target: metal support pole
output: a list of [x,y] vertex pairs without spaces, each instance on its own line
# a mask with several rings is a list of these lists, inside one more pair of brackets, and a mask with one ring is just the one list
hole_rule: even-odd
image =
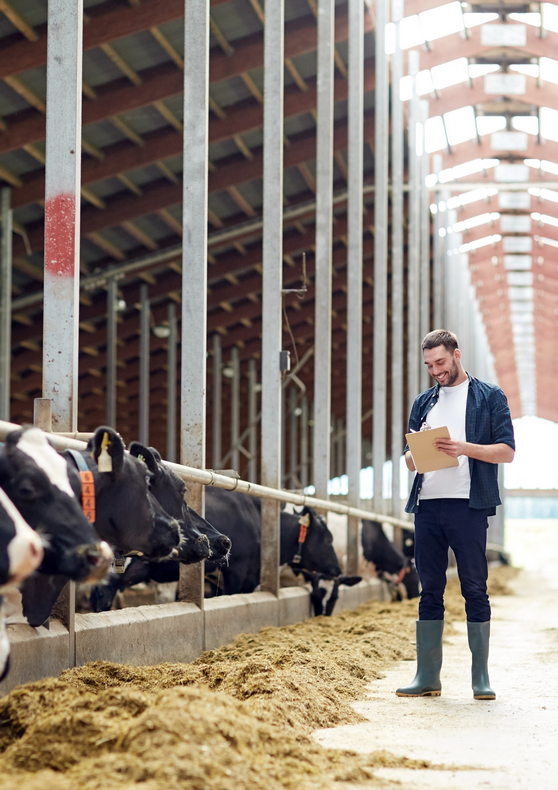
[[407,385],[408,407],[409,413],[419,389],[419,351],[421,342],[419,320],[419,264],[420,224],[419,161],[417,155],[417,131],[419,100],[416,90],[416,79],[420,66],[420,53],[412,49],[408,55],[408,66],[412,81],[412,96],[410,100],[408,128],[408,161],[409,183],[408,203],[409,211],[408,250],[408,280],[407,284],[408,304],[408,314]]
[[290,422],[289,453],[289,468],[290,488],[294,489],[299,487],[297,483],[298,477],[297,473],[298,469],[298,418],[296,413],[298,397],[297,396],[297,391],[295,387],[291,387],[290,392],[289,412]]
[[[363,119],[364,7],[362,0],[349,0],[348,93],[348,129],[347,276],[347,340],[346,389],[346,449],[348,484],[348,501],[351,506],[360,507],[360,476],[362,448],[362,278],[363,196]],[[347,562],[346,573],[356,575],[358,568],[358,541],[359,519],[349,516],[347,539]]]
[[140,360],[139,383],[139,441],[147,447],[149,443],[149,420],[150,398],[150,304],[148,296],[148,286],[143,283],[140,287]]
[[221,336],[216,332],[213,336],[213,363],[212,367],[213,375],[213,392],[212,415],[212,465],[215,470],[221,468],[222,458],[222,361]]
[[[281,314],[283,194],[283,108],[284,64],[284,0],[276,0],[266,5],[264,41],[263,210],[263,286],[262,309],[262,377],[261,484],[276,488],[280,486],[281,414],[282,389],[279,365],[282,336]],[[278,503],[264,498],[262,505],[261,589],[279,596],[279,535],[280,511]]]
[[[52,400],[52,426],[55,431],[77,432],[79,320],[80,181],[81,177],[81,125],[83,4],[82,0],[50,0],[48,5],[45,200],[44,298],[43,317],[43,364],[42,381],[43,397]],[[69,667],[75,666],[75,583],[70,581],[64,607],[68,614],[69,646]]]
[[403,76],[403,56],[399,40],[400,22],[404,14],[404,0],[392,0],[392,20],[395,26],[395,51],[392,58],[391,123],[391,174],[392,188],[391,211],[391,306],[392,313],[391,336],[391,449],[392,471],[392,515],[399,518],[401,514],[401,502],[400,457],[404,447],[403,400],[404,330],[404,306],[403,302],[404,284],[404,238],[403,234],[404,216],[404,197],[403,192],[404,170],[404,129],[403,104],[400,98],[400,82]]
[[[180,446],[181,463],[205,469],[206,439],[205,428],[206,414],[207,256],[207,202],[209,86],[209,33],[210,29],[209,0],[185,0],[184,49],[183,218],[181,385],[181,409]],[[190,566],[181,565],[178,592],[179,599],[194,602],[203,610],[204,584],[204,562]],[[204,511],[204,495],[202,485],[188,485],[188,505],[203,516]]]
[[307,394],[303,394],[301,401],[300,443],[300,476],[301,486],[303,490],[309,485],[309,461],[308,452],[309,448],[308,433],[308,423],[309,415]]
[[50,0],[48,8],[46,144],[45,195],[45,244],[43,343],[43,397],[52,399],[52,419],[54,431],[77,431],[79,283],[80,199],[82,56],[83,2],[79,0]]
[[316,242],[315,265],[315,342],[314,365],[314,429],[313,440],[314,482],[317,496],[327,499],[327,489],[330,471],[331,367],[332,243],[333,179],[334,35],[335,21],[333,0],[318,0],[317,35],[317,120],[316,143]]
[[[425,124],[429,114],[429,102],[421,99],[419,109],[422,141],[421,145],[420,168],[420,276],[420,340],[431,330],[430,309],[431,305],[430,264],[430,225],[429,192],[426,186],[426,179],[429,169],[429,157],[425,149]],[[428,389],[429,384],[429,375],[425,365],[420,365],[420,390]]]
[[12,313],[11,309],[12,299],[12,249],[13,215],[11,208],[11,190],[8,186],[1,189],[1,267],[0,274],[1,278],[0,295],[0,419],[10,421],[10,377],[11,355],[11,329]]
[[240,369],[238,347],[234,345],[231,350],[231,359],[230,363],[233,371],[231,382],[231,464],[234,470],[239,471],[239,462],[240,412]]
[[106,378],[106,425],[116,429],[117,413],[116,386],[117,370],[117,282],[115,276],[109,279],[107,290],[107,355]]
[[168,306],[168,321],[170,333],[168,340],[167,363],[168,367],[167,374],[167,449],[166,460],[170,462],[176,461],[177,453],[177,362],[177,345],[178,335],[177,328],[176,305],[172,301]]
[[375,71],[376,78],[375,91],[375,136],[374,141],[375,159],[374,244],[374,344],[373,367],[373,447],[374,487],[374,507],[379,512],[383,512],[383,469],[386,452],[386,379],[387,313],[387,256],[388,216],[388,157],[389,135],[389,80],[388,59],[385,53],[385,29],[388,22],[388,0],[377,0],[376,6]]
[[[433,228],[433,298],[434,316],[433,320],[434,328],[441,328],[443,325],[443,304],[444,282],[444,269],[445,239],[440,235],[440,231],[443,226],[444,214],[438,210],[434,213]],[[434,154],[432,159],[433,161],[433,171],[437,176],[443,168],[443,157],[439,154]],[[434,202],[440,197],[435,195],[432,202]]]
[[248,442],[248,450],[251,455],[248,466],[248,479],[252,482],[257,483],[257,384],[257,375],[256,360],[252,357],[249,361],[248,374],[248,419],[249,423]]

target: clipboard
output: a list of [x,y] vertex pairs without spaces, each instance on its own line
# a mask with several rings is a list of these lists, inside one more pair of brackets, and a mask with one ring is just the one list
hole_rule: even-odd
[[406,434],[406,438],[417,472],[421,474],[459,466],[459,461],[443,452],[436,449],[434,443],[437,438],[451,438],[448,429],[445,425],[444,427],[420,431],[413,433]]

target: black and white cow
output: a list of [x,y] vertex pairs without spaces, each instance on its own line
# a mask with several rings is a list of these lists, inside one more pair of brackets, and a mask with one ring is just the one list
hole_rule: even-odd
[[374,564],[378,577],[387,582],[395,598],[401,597],[397,586],[403,583],[408,598],[417,598],[420,593],[419,578],[411,558],[406,556],[396,549],[385,534],[381,523],[377,521],[363,520],[361,540],[365,559]]
[[39,566],[43,557],[43,547],[40,537],[26,522],[4,491],[0,488],[0,682],[8,674],[9,666],[10,646],[4,620],[3,611],[2,587],[6,585],[21,582]]
[[48,574],[64,574],[73,580],[93,580],[102,578],[109,568],[113,555],[107,543],[99,539],[93,527],[85,516],[70,482],[71,473],[65,460],[49,444],[45,434],[39,428],[31,427],[9,433],[6,442],[0,449],[0,485],[28,524],[40,535],[44,549],[44,555],[38,571]]

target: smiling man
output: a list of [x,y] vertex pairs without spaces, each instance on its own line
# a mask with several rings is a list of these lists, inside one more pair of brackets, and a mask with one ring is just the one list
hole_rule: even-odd
[[[513,428],[506,396],[498,386],[478,380],[464,371],[456,334],[441,329],[430,332],[422,342],[424,362],[436,384],[415,398],[409,421],[409,432],[447,426],[451,439],[436,439],[437,450],[458,459],[459,465],[415,476],[406,511],[415,514],[415,557],[422,588],[419,609],[419,619],[416,623],[417,673],[412,684],[396,691],[397,696],[439,696],[441,692],[442,641],[444,621],[444,597],[449,548],[453,548],[466,609],[469,646],[472,653],[472,686],[475,699],[496,699],[490,686],[487,667],[490,629],[490,607],[487,590],[486,536],[489,516],[494,515],[501,502],[498,489],[498,464],[512,462],[515,449]],[[405,456],[409,470],[416,471],[413,459],[407,446]]]

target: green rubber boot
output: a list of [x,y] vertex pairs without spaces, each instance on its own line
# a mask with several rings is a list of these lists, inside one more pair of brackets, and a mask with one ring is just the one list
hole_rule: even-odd
[[490,621],[478,623],[467,622],[468,636],[469,645],[472,655],[472,686],[474,699],[481,700],[494,700],[496,697],[495,693],[490,687],[487,663],[488,663],[490,628]]
[[444,620],[416,620],[417,673],[413,681],[409,686],[396,689],[395,695],[405,697],[433,696],[440,696],[441,690],[440,672],[442,664],[442,640],[444,624]]

